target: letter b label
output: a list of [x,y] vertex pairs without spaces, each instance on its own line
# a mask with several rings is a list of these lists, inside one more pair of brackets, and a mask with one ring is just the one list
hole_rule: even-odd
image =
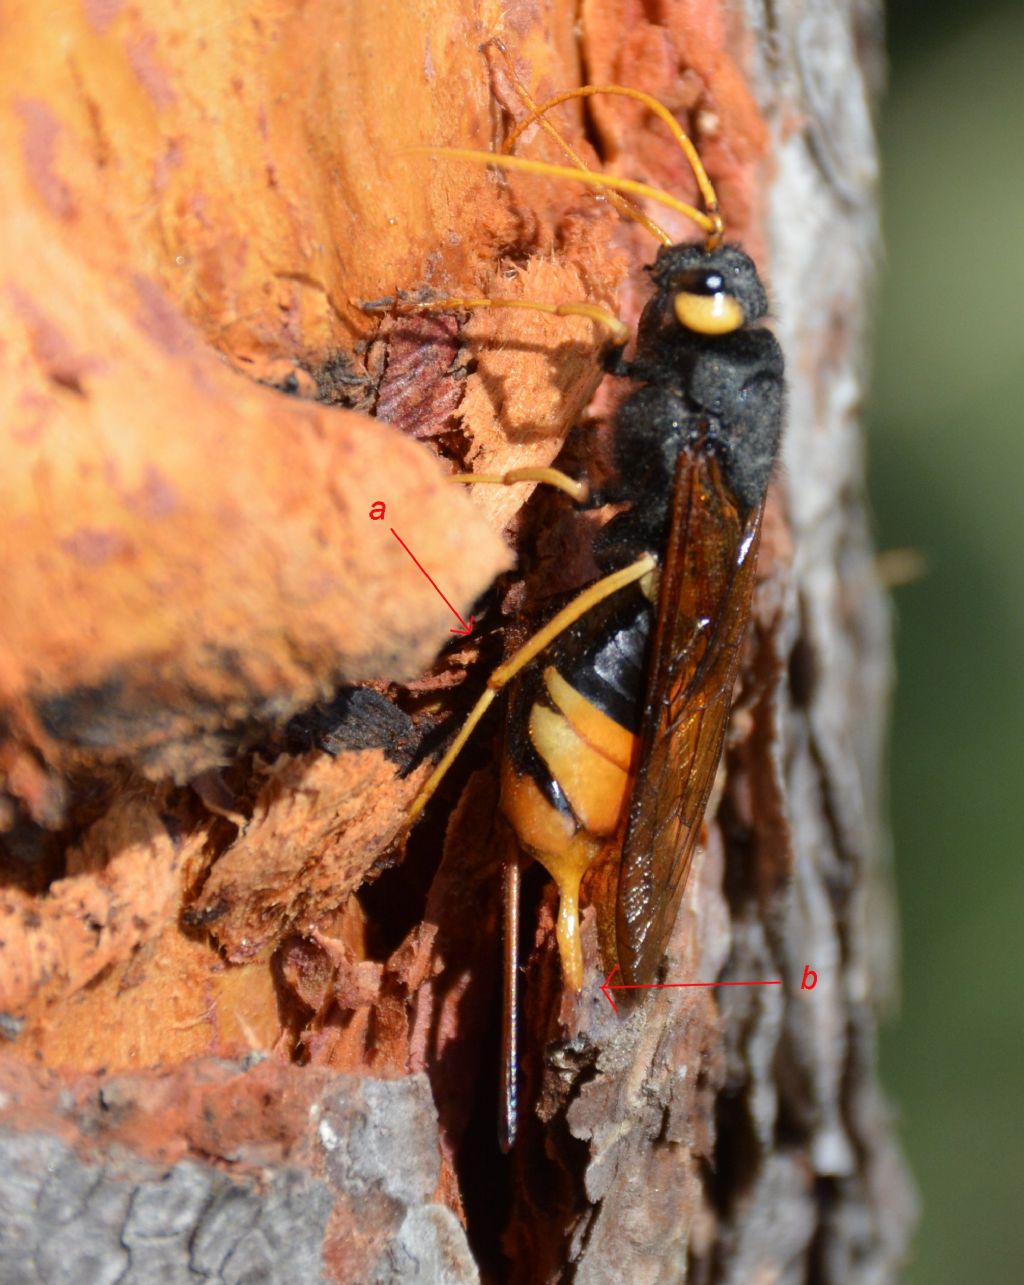
[[813,990],[817,983],[818,977],[816,972],[811,968],[809,964],[805,964],[801,984],[801,990]]

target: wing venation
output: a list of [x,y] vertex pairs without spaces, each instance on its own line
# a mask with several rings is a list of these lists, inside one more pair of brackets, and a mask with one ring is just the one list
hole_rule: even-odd
[[658,616],[650,663],[643,726],[620,866],[616,926],[618,958],[627,983],[653,982],[678,910],[722,750],[744,632],[749,615],[763,504],[744,518],[722,484],[716,460],[707,454],[682,454],[678,465],[670,536],[661,574]]

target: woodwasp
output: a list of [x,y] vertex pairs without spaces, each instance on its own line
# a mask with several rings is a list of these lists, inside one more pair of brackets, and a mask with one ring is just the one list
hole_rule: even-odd
[[[528,113],[507,138],[502,154],[430,147],[433,154],[580,181],[605,192],[621,213],[641,223],[662,243],[650,272],[655,290],[641,314],[633,358],[622,356],[629,331],[617,317],[592,304],[470,298],[365,305],[369,310],[432,311],[511,306],[586,317],[606,326],[615,344],[607,369],[633,382],[615,417],[614,475],[598,496],[556,468],[520,469],[502,476],[458,475],[458,482],[510,484],[530,480],[556,485],[582,503],[619,509],[597,535],[593,554],[602,575],[556,612],[499,668],[411,807],[409,825],[415,821],[498,692],[511,682],[499,807],[524,852],[547,868],[559,888],[558,943],[565,982],[579,992],[584,981],[578,910],[581,879],[608,852],[619,852],[612,951],[627,983],[653,981],[678,911],[722,750],[750,607],[765,496],[780,444],[784,396],[782,351],[771,332],[759,325],[768,312],[767,298],[753,261],[736,245],[726,245],[714,188],[692,143],[665,107],[643,92],[613,85],[585,86],[536,103],[499,44]],[[705,207],[700,211],[645,185],[593,172],[545,118],[557,104],[598,94],[622,95],[640,101],[667,124],[687,158]],[[505,962],[501,1143],[508,1150],[516,1133],[519,862],[506,863]],[[705,232],[704,244],[675,243],[626,194],[648,197],[685,214]],[[573,164],[565,167],[507,155],[526,128],[535,121],[549,131]]]

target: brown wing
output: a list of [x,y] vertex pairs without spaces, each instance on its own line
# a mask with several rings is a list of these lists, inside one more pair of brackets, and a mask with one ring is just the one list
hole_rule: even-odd
[[721,753],[752,593],[763,505],[743,518],[722,483],[714,458],[681,456],[677,472],[670,537],[661,574],[658,617],[650,664],[643,726],[619,875],[616,928],[618,959],[627,983],[653,982],[677,913]]

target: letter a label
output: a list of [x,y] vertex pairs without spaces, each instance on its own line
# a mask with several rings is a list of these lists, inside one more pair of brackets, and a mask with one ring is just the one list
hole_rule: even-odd
[[386,506],[384,502],[379,500],[373,502],[369,514],[370,520],[383,520],[386,512]]

